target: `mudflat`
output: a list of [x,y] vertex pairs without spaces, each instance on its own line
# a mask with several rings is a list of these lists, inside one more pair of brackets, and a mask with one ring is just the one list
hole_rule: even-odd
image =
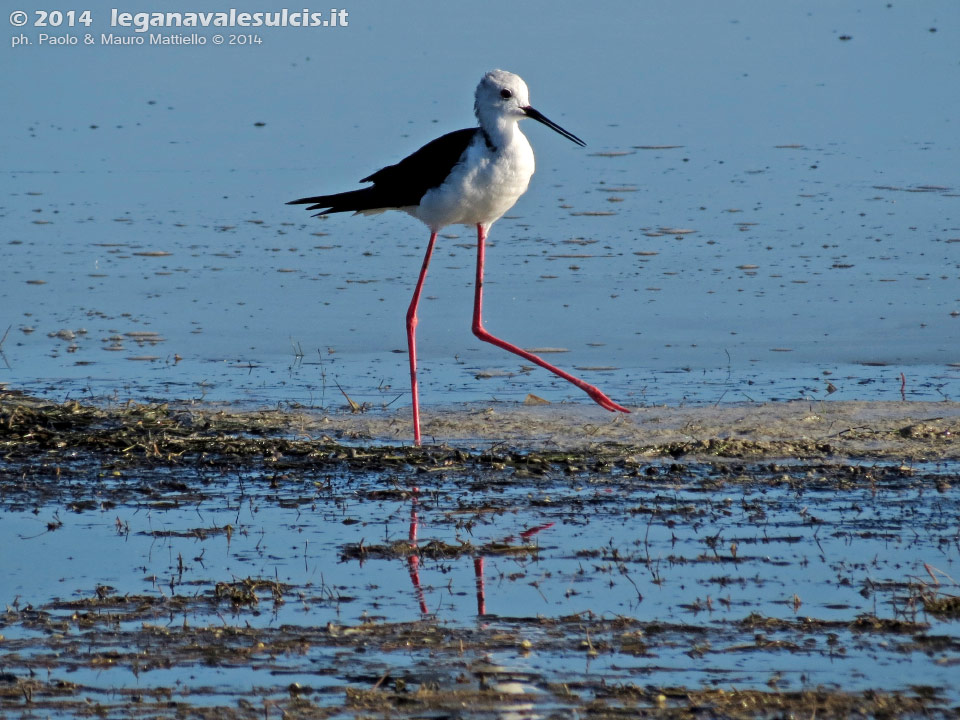
[[424,448],[410,447],[407,414],[293,409],[252,411],[211,405],[57,402],[4,389],[0,396],[0,569],[6,579],[0,623],[0,712],[13,717],[528,717],[684,717],[859,716],[956,717],[960,702],[954,678],[960,658],[957,516],[960,403],[799,402],[699,407],[646,407],[622,417],[575,405],[471,405],[424,412]]

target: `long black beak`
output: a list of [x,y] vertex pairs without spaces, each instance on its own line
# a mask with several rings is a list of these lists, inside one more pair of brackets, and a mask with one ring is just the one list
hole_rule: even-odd
[[549,127],[582,147],[587,144],[576,136],[561,127],[549,119],[531,106],[527,106],[522,108],[527,117],[529,117]]

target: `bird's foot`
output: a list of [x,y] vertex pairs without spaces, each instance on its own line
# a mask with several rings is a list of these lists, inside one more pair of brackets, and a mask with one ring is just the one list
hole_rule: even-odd
[[612,412],[617,412],[630,413],[631,411],[625,407],[617,403],[612,400],[595,386],[588,386],[583,390],[598,404],[605,409]]

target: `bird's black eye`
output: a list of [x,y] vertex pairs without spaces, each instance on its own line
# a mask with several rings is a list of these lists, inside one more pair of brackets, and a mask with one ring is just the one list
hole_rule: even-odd
[[512,97],[512,92],[508,89],[501,89],[500,94],[501,98],[506,99],[508,99]]

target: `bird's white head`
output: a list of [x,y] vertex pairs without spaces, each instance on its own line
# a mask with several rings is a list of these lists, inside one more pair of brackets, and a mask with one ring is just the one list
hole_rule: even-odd
[[584,146],[584,142],[548,119],[529,104],[529,93],[526,83],[516,74],[497,69],[486,73],[478,85],[475,94],[475,114],[482,128],[489,133],[509,136],[519,119],[526,117],[532,118],[546,125],[579,145]]
[[500,118],[512,117],[518,119],[525,116],[524,107],[529,105],[529,93],[526,83],[516,74],[497,69],[486,73],[478,85],[475,94],[475,114],[482,125],[495,122]]

